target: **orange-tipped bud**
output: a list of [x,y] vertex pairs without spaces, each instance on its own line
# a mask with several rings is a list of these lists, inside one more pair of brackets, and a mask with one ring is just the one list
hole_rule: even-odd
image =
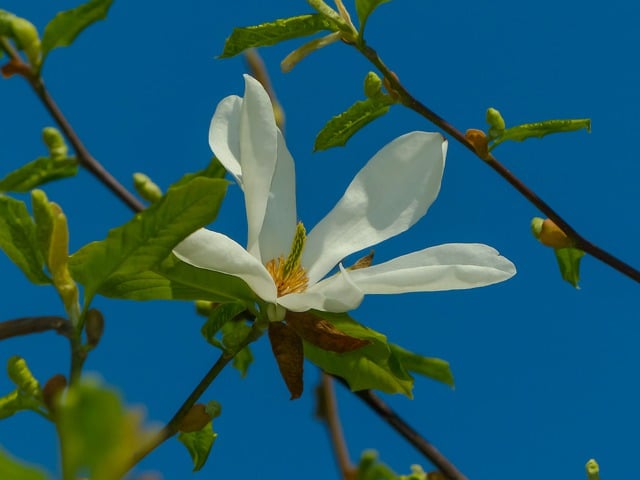
[[486,135],[482,130],[474,129],[469,129],[465,134],[465,138],[472,144],[476,152],[481,159],[487,160],[489,159],[488,142]]
[[544,219],[537,217],[532,220],[531,225],[532,231],[535,237],[544,245],[557,249],[570,247],[574,246],[574,242],[550,219]]

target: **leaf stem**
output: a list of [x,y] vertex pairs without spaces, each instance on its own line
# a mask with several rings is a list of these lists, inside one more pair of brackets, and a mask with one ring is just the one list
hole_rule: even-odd
[[[378,396],[369,390],[364,390],[353,393],[357,396],[379,416],[411,444],[423,455],[449,480],[467,480],[467,477],[462,473],[433,445],[429,442],[408,424]],[[334,377],[347,388],[349,388],[346,382],[342,379],[338,377]]]
[[398,78],[385,64],[374,49],[366,45],[364,42],[351,44],[366,57],[384,76],[390,87],[390,93],[394,96],[404,105],[422,116],[443,130],[481,159],[486,163],[531,203],[555,223],[568,236],[574,240],[575,246],[606,264],[612,268],[634,280],[640,283],[640,272],[636,269],[589,241],[577,232],[574,228],[543,200],[512,173],[491,154],[486,158],[482,158],[463,133],[411,95]]
[[64,336],[69,337],[72,331],[72,326],[68,320],[59,316],[43,316],[41,317],[26,317],[0,322],[0,341],[17,336],[25,335],[53,330]]
[[321,381],[316,390],[318,407],[317,408],[317,416],[325,422],[329,435],[338,467],[344,480],[356,480],[358,471],[351,461],[347,445],[343,435],[333,383],[333,377],[323,372],[321,374]]

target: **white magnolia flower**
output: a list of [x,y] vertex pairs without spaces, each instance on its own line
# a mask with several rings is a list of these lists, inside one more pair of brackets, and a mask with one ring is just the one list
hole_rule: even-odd
[[[353,270],[346,270],[340,262],[349,255],[377,244],[408,229],[425,214],[439,192],[447,148],[447,141],[438,133],[414,132],[401,136],[380,150],[355,177],[336,206],[306,235],[303,227],[297,223],[294,162],[275,123],[270,99],[260,83],[249,76],[245,76],[245,97],[229,96],[220,102],[212,119],[209,136],[210,145],[217,158],[234,177],[244,192],[248,225],[248,244],[246,249],[225,235],[205,229],[195,232],[176,247],[174,253],[179,259],[193,266],[240,277],[268,306],[270,320],[282,320],[286,310],[299,312],[314,309],[332,312],[344,312],[358,307],[365,294],[376,294],[465,289],[488,285],[506,280],[515,274],[515,266],[492,248],[482,244],[446,244],[411,253],[377,265]],[[326,277],[338,264],[339,272]]]

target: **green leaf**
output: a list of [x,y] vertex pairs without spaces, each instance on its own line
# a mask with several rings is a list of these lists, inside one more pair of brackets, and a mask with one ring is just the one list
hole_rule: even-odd
[[576,248],[563,248],[559,249],[554,249],[559,268],[563,279],[576,288],[578,288],[579,278],[580,262],[585,252]]
[[367,21],[372,12],[381,4],[386,3],[391,0],[356,0],[356,11],[359,19],[360,25],[360,35],[363,35],[364,29]]
[[407,350],[395,344],[389,344],[391,350],[401,363],[408,371],[419,374],[454,387],[454,379],[448,362],[439,358],[427,357],[422,356]]
[[246,308],[243,304],[233,303],[227,303],[216,306],[209,315],[207,320],[201,330],[202,334],[209,343],[218,348],[224,348],[221,342],[214,337],[220,332],[225,325],[232,320],[239,314],[243,312]]
[[4,450],[0,449],[0,478],[10,480],[46,480],[47,476],[43,471],[38,468],[28,465],[26,465],[9,456]]
[[496,137],[490,149],[491,150],[504,141],[523,141],[529,138],[534,137],[541,138],[549,134],[575,131],[586,129],[589,133],[591,129],[591,119],[567,119],[565,120],[551,120],[526,124],[520,125],[506,129]]
[[344,313],[340,314],[334,314],[326,312],[314,311],[314,314],[331,322],[335,327],[348,335],[369,341],[369,345],[351,352],[339,354],[323,350],[305,341],[304,346],[305,356],[312,362],[327,372],[344,378],[348,383],[352,391],[368,389],[375,389],[388,393],[402,393],[412,399],[413,379],[392,352],[385,336],[375,331],[361,325]]
[[223,179],[227,171],[217,158],[213,157],[209,164],[203,169],[199,171],[192,173],[185,174],[182,178],[172,185],[175,187],[183,185],[198,177],[203,177],[215,179]]
[[0,194],[0,247],[5,253],[23,272],[32,283],[39,284],[46,284],[51,283],[51,279],[43,272],[44,259],[39,247],[36,235],[36,227],[33,220],[29,215],[25,203]]
[[85,286],[85,298],[89,299],[100,290],[118,289],[120,283],[139,278],[140,273],[152,269],[170,255],[172,249],[181,241],[196,230],[213,221],[225,194],[227,182],[223,180],[198,177],[183,185],[170,188],[165,196],[158,202],[137,215],[128,223],[110,231],[106,239],[99,242],[94,242],[82,248],[70,258],[70,267],[72,274],[77,281]]
[[91,381],[84,380],[69,388],[61,398],[56,410],[56,422],[60,440],[64,478],[75,478],[81,471],[84,477],[89,477],[93,480],[109,480],[122,477],[130,462],[132,453],[140,449],[149,439],[149,432],[142,431],[140,412],[126,411],[118,394]]
[[72,157],[54,160],[47,157],[41,157],[33,161],[24,165],[6,176],[0,180],[0,193],[7,192],[27,192],[39,186],[55,180],[75,176],[78,171],[78,164],[76,159]]
[[45,28],[42,40],[42,55],[43,61],[51,50],[58,47],[63,47],[71,45],[77,36],[86,28],[95,22],[105,18],[113,0],[90,0],[90,1],[76,8],[66,11],[58,13],[48,24]]
[[232,361],[232,367],[236,369],[240,374],[241,378],[245,378],[248,372],[248,370],[254,359],[250,348],[248,346],[237,352]]
[[372,97],[355,103],[349,109],[330,120],[317,135],[314,146],[314,151],[326,150],[333,147],[345,145],[350,138],[357,132],[369,123],[387,113],[390,107],[394,102],[390,96],[382,94],[378,96]]
[[193,472],[200,470],[205,465],[213,445],[217,437],[217,433],[213,433],[212,422],[209,422],[204,428],[196,432],[184,433],[180,433],[177,438],[187,449],[192,459],[194,465]]
[[226,58],[234,56],[249,48],[274,45],[280,42],[292,39],[311,35],[323,30],[336,30],[332,23],[320,14],[310,14],[283,19],[280,19],[270,22],[254,26],[235,28],[230,37],[226,40],[224,48],[220,58]]

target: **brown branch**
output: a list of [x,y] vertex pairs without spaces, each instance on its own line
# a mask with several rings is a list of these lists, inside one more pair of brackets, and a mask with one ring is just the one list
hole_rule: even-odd
[[[467,477],[462,473],[442,454],[438,450],[435,446],[428,441],[407,423],[377,395],[369,390],[361,390],[363,391],[352,392],[357,396],[391,427],[412,445],[426,458],[449,480],[467,480]],[[346,381],[339,377],[333,377],[347,388],[349,387]]]
[[321,382],[316,389],[317,401],[317,417],[324,421],[327,427],[337,464],[344,480],[356,480],[358,471],[351,461],[345,439],[342,430],[333,383],[333,377],[323,372],[321,374]]
[[0,322],[0,340],[4,340],[9,338],[18,336],[44,332],[52,330],[64,336],[69,337],[72,331],[72,327],[69,321],[63,317],[55,316],[44,316],[40,317],[26,317]]
[[90,153],[84,145],[51,96],[45,86],[43,79],[35,73],[29,64],[25,63],[17,52],[6,38],[0,38],[0,48],[6,52],[12,65],[12,72],[25,78],[72,146],[81,165],[85,168],[136,213],[144,209],[144,205],[103,167]]
[[555,223],[568,236],[575,242],[575,246],[637,282],[640,282],[640,272],[636,269],[589,241],[580,234],[549,205],[505,167],[492,154],[483,159],[463,133],[411,95],[409,91],[404,87],[397,77],[383,62],[374,49],[362,43],[363,44],[352,44],[382,73],[390,87],[390,93],[398,98],[401,103],[419,114],[443,130],[477,156],[482,159],[495,171],[531,203]]

